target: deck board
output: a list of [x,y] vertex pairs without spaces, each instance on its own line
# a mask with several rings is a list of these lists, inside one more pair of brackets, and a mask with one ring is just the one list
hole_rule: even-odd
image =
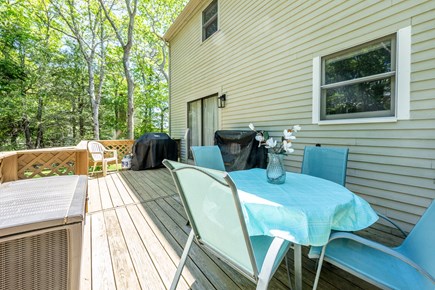
[[[137,208],[140,212],[148,224],[148,225],[162,246],[168,256],[173,263],[175,269],[179,262],[182,250],[181,246],[178,244],[169,232],[164,226],[146,206],[138,206]],[[183,276],[180,280],[184,280],[189,286],[195,283],[195,278],[189,270],[185,271]],[[170,284],[172,280],[171,277],[169,281],[165,281],[165,283]],[[171,273],[174,274],[175,270]],[[148,234],[147,232],[142,234]]]
[[[99,174],[88,179],[89,210],[85,223],[82,262],[81,289],[169,289],[190,230],[186,224],[187,220],[185,212],[169,172],[165,168],[156,170],[109,172],[105,178]],[[255,285],[212,254],[193,244],[191,251],[177,289],[183,290],[190,289],[255,289]],[[341,289],[377,289],[377,288],[327,263],[323,269],[318,289],[324,290]],[[316,262],[307,258],[308,248],[303,246],[303,289],[312,289]],[[269,289],[289,290],[285,264],[282,263],[270,284]],[[291,275],[293,275],[293,253],[291,249],[288,255]]]
[[83,289],[91,289],[92,287],[91,282],[92,284],[92,278],[91,255],[91,227],[89,224],[90,222],[89,217],[86,221],[87,224],[85,225],[83,235],[83,245],[81,271],[81,275],[80,288]]
[[[124,239],[123,232],[118,221],[117,211],[125,210],[125,208],[121,208],[121,209],[105,211],[103,214],[105,219],[107,235],[108,239],[110,254],[111,255],[115,281],[118,289],[129,289],[136,290],[140,289],[138,278],[130,255],[130,251],[126,251],[127,247],[126,239]],[[149,275],[148,278],[151,285],[159,285],[160,281],[158,275]],[[124,229],[125,235],[129,238],[129,232]],[[146,264],[143,266],[148,269],[152,267]],[[153,273],[150,271],[146,271],[146,273]],[[143,260],[147,261],[150,259],[145,259]]]
[[[147,207],[151,210],[154,215],[160,222],[160,223],[164,228],[159,228],[165,233],[166,239],[170,234],[173,246],[177,247],[177,254],[181,257],[183,248],[187,241],[188,235],[185,231],[179,229],[180,228],[155,201],[147,203]],[[192,245],[189,257],[186,263],[186,267],[183,272],[188,271],[193,273],[196,279],[193,284],[190,282],[191,285],[197,284],[198,288],[196,289],[214,289],[213,282],[208,280],[213,280],[216,274],[211,275],[208,277],[204,274],[205,266],[208,266],[205,255],[201,255],[200,251],[196,245]],[[226,289],[235,289],[235,285],[228,280],[224,275],[221,282],[223,286],[227,286]],[[220,272],[220,269],[215,268],[214,270]],[[228,288],[229,284],[232,288]],[[197,262],[201,261],[201,263]]]
[[111,196],[107,187],[106,180],[108,178],[98,178],[98,181],[100,196],[102,207],[104,209],[112,209],[114,206],[112,202],[112,196]]
[[143,199],[135,194],[134,193],[126,183],[124,179],[120,178],[121,177],[117,174],[111,175],[115,185],[117,188],[125,204],[139,203],[143,201]]
[[89,212],[94,212],[98,211],[102,209],[101,200],[99,191],[98,180],[97,178],[88,178],[88,192],[92,193],[93,194],[89,194],[88,207]]
[[105,178],[107,187],[113,203],[114,207],[117,207],[133,203],[133,202],[130,196],[124,194],[125,192],[116,187],[115,182],[114,184],[113,176],[116,174],[112,174],[107,178]]
[[[135,237],[135,240],[131,239],[131,248],[135,250],[132,254],[132,257],[141,255],[141,252],[146,251],[148,255],[159,275],[163,284],[160,285],[160,288],[164,289],[163,285],[169,289],[171,279],[176,269],[176,265],[169,255],[160,241],[162,236],[160,232],[154,232],[137,206],[130,206],[128,209],[128,213],[134,222],[135,229],[139,235],[135,235],[132,233],[128,237]],[[180,289],[187,289],[189,288],[186,282],[182,279],[180,282]],[[125,222],[128,218],[120,216],[120,220]],[[137,263],[140,268],[143,263]],[[130,232],[134,231],[131,228]]]
[[92,289],[98,290],[107,289],[117,289],[115,283],[114,275],[112,265],[112,258],[110,254],[109,246],[107,238],[107,235],[103,212],[101,211],[97,212],[91,216],[89,225],[91,226],[91,241],[92,253],[91,257],[92,269]]

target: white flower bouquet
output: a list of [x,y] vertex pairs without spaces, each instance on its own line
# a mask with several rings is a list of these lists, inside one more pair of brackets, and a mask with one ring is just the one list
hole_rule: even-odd
[[294,140],[297,138],[293,135],[302,129],[299,125],[295,125],[290,129],[285,129],[281,138],[281,143],[271,137],[269,139],[268,133],[262,130],[261,131],[257,131],[252,123],[249,124],[249,128],[257,133],[255,138],[259,143],[259,147],[264,146],[269,149],[270,149],[271,153],[280,154],[288,154],[294,152],[294,150],[292,147],[292,140]]

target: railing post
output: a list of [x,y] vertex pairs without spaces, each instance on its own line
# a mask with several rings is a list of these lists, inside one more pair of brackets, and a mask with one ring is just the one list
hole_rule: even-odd
[[15,152],[6,152],[8,153],[0,154],[0,163],[1,161],[0,170],[0,181],[1,183],[10,181],[14,181],[18,179],[18,172],[17,174],[18,168],[17,153]]
[[88,174],[89,166],[89,155],[87,147],[88,141],[86,140],[82,140],[76,147],[76,170],[75,174],[78,175],[86,175]]

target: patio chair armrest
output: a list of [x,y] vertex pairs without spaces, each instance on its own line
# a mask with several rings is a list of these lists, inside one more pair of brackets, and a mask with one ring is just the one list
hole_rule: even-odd
[[413,261],[399,252],[391,248],[381,244],[364,238],[351,233],[345,232],[336,232],[331,235],[328,243],[333,240],[340,239],[349,239],[382,252],[394,257],[409,265],[415,269],[428,279],[434,283],[435,283],[435,278],[424,269],[418,265]]
[[105,149],[104,152],[109,152],[113,153],[113,157],[117,157],[117,150],[115,149]]
[[386,216],[376,211],[377,215],[381,218],[388,222],[398,229],[403,235],[406,239],[407,235],[403,229],[397,224],[389,218]]
[[104,158],[104,153],[99,151],[91,151],[89,152],[94,160],[95,160],[93,157],[93,155],[97,155],[101,156],[99,161],[103,160]]

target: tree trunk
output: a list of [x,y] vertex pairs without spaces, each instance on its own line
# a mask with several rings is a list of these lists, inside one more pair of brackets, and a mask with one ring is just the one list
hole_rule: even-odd
[[130,69],[129,64],[130,66],[130,49],[125,48],[124,51],[123,58],[123,62],[124,70],[127,82],[127,97],[128,101],[127,118],[127,138],[130,139],[134,139],[134,83],[132,75]]
[[14,121],[13,127],[11,131],[11,142],[12,148],[16,150],[18,145],[17,142],[17,140],[19,136],[19,126]]
[[[105,76],[105,61],[106,57],[105,52],[106,50],[104,44],[104,28],[103,21],[104,20],[100,19],[100,50],[101,50],[100,54],[99,77],[99,81],[97,89],[97,93],[95,97],[95,107],[93,107],[94,124],[97,124],[98,126],[97,128],[94,127],[94,134],[96,129],[98,132],[98,135],[95,135],[95,140],[99,140],[100,138],[99,134],[99,106],[101,101],[103,86],[103,84]],[[93,59],[93,52],[91,55]]]
[[88,62],[87,61],[89,80],[88,85],[88,91],[91,101],[92,107],[93,129],[94,137],[95,141],[100,139],[99,132],[99,107],[100,101],[96,98],[95,93],[95,81],[93,63],[93,55]]
[[72,98],[72,103],[71,118],[71,122],[73,138],[76,142],[77,134],[77,117],[76,119],[77,113],[77,103],[75,98]]
[[163,132],[164,130],[164,121],[165,113],[168,108],[166,107],[162,109],[161,108],[160,121],[160,131]]
[[111,25],[114,31],[117,38],[123,49],[123,63],[125,75],[127,82],[127,96],[128,100],[127,119],[127,136],[130,140],[134,138],[134,84],[133,77],[130,71],[130,54],[131,48],[133,44],[133,37],[135,17],[137,12],[137,4],[138,0],[133,0],[133,9],[131,6],[131,2],[126,0],[125,3],[126,3],[129,19],[127,30],[127,39],[125,42],[120,31],[121,28],[116,25],[114,21],[111,17],[102,0],[99,1],[107,19]]
[[[82,30],[81,25],[77,25],[81,18],[77,18],[75,12],[77,8],[75,2],[70,0],[66,4],[69,9],[65,12],[57,5],[55,1],[51,2],[56,11],[62,18],[69,28],[73,35],[66,33],[64,34],[71,37],[77,41],[80,50],[87,64],[89,78],[88,83],[88,91],[91,102],[92,108],[93,127],[94,139],[100,139],[99,132],[99,107],[100,103],[99,94],[95,95],[95,77],[94,66],[96,50],[96,38],[97,24],[98,20],[96,16],[100,15],[101,9],[97,14],[91,13],[90,5],[92,1],[87,1],[88,6],[86,16],[89,22],[89,29]],[[85,132],[80,129],[80,134]],[[104,20],[100,18],[100,24]],[[85,13],[86,9],[81,12]],[[102,80],[100,80],[102,87]]]
[[28,119],[27,115],[24,114],[22,118],[22,126],[25,137],[26,148],[28,149],[32,149],[31,135],[30,124],[30,123]]
[[79,132],[80,140],[83,140],[85,135],[85,124],[83,115],[84,105],[85,107],[84,101],[84,97],[82,96],[80,96],[78,100],[77,113],[79,117]]
[[43,97],[44,96],[40,95],[38,101],[38,106],[36,118],[37,124],[37,133],[35,145],[35,148],[42,148],[44,147],[43,140],[43,124],[42,120],[43,108],[44,101],[43,103]]

